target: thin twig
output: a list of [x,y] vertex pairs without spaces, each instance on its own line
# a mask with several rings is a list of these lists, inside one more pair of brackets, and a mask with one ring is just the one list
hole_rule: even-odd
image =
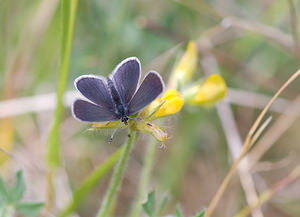
[[256,142],[261,135],[262,133],[269,124],[271,122],[272,118],[272,116],[270,116],[270,117],[265,120],[267,121],[264,121],[254,134],[251,139],[248,151],[249,151],[249,150],[252,146],[255,142],[256,144]]
[[298,21],[297,17],[296,10],[293,0],[288,0],[288,3],[290,12],[290,16],[291,22],[290,21],[291,27],[291,29],[294,42],[295,46],[295,52],[297,56],[299,61],[300,61],[300,51],[299,46],[298,29]]
[[[4,118],[8,117],[21,115],[29,113],[38,113],[53,110],[56,108],[56,93],[49,93],[47,94],[41,94],[33,96],[19,98],[2,101],[0,101],[0,118]],[[256,108],[261,109],[265,107],[265,106],[271,98],[271,97],[264,94],[256,93],[244,90],[228,88],[228,93],[225,99],[228,103],[237,105],[242,106]],[[270,111],[281,113],[289,114],[285,108],[289,106],[291,102],[289,100],[282,98],[278,98],[274,103],[270,109]],[[73,101],[81,95],[76,91],[66,91],[64,99],[64,107],[70,107]]]
[[[246,90],[238,89],[228,88],[227,93],[225,100],[231,104],[247,107],[259,109],[263,109],[265,107],[272,97],[264,94],[252,92]],[[269,111],[290,115],[294,115],[290,113],[292,112],[285,109],[291,105],[291,101],[283,98],[278,98],[271,107]]]
[[209,205],[205,217],[210,217],[212,214],[219,201],[224,193],[232,177],[236,171],[238,167],[238,166],[251,147],[251,139],[265,115],[270,108],[273,103],[277,98],[290,84],[292,82],[300,75],[300,69],[294,73],[282,86],[275,94],[268,104],[267,105],[260,114],[252,126],[248,134],[244,143],[243,150],[239,157],[233,165],[229,172],[228,173],[213,199]]
[[[239,133],[237,127],[236,123],[234,119],[233,113],[228,103],[224,101],[217,105],[217,111],[225,134],[229,149],[234,160],[234,161],[238,159],[239,155],[242,151],[243,147],[242,146],[242,141]],[[239,167],[238,166],[238,171],[241,183],[246,195],[246,197],[248,204],[254,203],[258,198],[256,192],[254,181],[249,170],[249,163],[246,157],[241,163]],[[209,52],[204,52],[202,59],[202,63],[204,71],[208,75],[214,73],[219,73],[218,64],[214,56]],[[253,217],[263,217],[263,213],[260,209],[256,209],[252,211]]]
[[8,156],[13,159],[16,159],[11,153],[0,147],[0,151],[2,152]]
[[273,124],[270,128],[251,151],[249,154],[250,156],[251,161],[250,162],[252,168],[258,161],[282,135],[283,133],[287,131],[292,124],[297,120],[296,116],[300,115],[300,109],[299,111],[300,103],[300,96],[297,97],[297,98],[286,110]]
[[297,56],[295,52],[293,40],[291,36],[285,33],[284,33],[278,29],[264,24],[253,21],[232,17],[226,17],[222,22],[224,26],[229,27],[231,26],[239,29],[242,30],[256,33],[277,44],[294,55]]
[[[217,111],[220,118],[229,148],[229,149],[235,161],[241,152],[242,148],[242,141],[238,132],[236,124],[230,106],[224,102],[217,105]],[[256,194],[255,186],[254,181],[249,170],[249,159],[245,158],[241,163],[238,169],[240,180],[243,188],[246,194],[246,198],[249,204],[254,203],[258,198]],[[262,211],[258,209],[253,211],[253,216],[263,216]]]
[[251,210],[255,209],[259,207],[270,199],[272,196],[273,195],[281,189],[292,183],[294,181],[299,178],[300,174],[300,165],[299,165],[290,172],[290,174],[278,182],[269,189],[265,191],[260,195],[259,199],[252,204],[245,208],[237,214],[236,213],[235,217],[247,217],[251,211]]

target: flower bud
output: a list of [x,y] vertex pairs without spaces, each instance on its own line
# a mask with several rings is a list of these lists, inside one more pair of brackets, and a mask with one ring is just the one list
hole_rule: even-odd
[[223,98],[226,94],[227,92],[227,88],[226,84],[224,80],[221,76],[217,74],[212,74],[214,75],[209,76],[205,82],[201,85],[196,85],[187,90],[185,94],[188,103],[194,105],[212,105]]
[[196,42],[192,40],[193,41],[189,41],[187,48],[187,49],[172,73],[170,79],[169,88],[177,88],[182,86],[188,83],[191,79],[192,78],[197,67],[198,57],[198,53],[197,49]]

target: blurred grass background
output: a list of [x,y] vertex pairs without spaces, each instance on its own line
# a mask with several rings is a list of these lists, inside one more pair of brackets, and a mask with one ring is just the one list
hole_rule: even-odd
[[[220,71],[228,86],[237,91],[236,99],[231,106],[240,137],[244,138],[261,109],[256,102],[260,100],[261,95],[272,96],[290,75],[299,68],[298,22],[300,6],[299,1],[277,0],[260,0],[248,1],[244,0],[206,1],[189,0],[185,1],[121,0],[102,1],[98,0],[78,1],[77,13],[67,89],[74,90],[73,81],[79,75],[92,73],[107,76],[120,61],[129,56],[137,56],[142,62],[143,72],[150,68],[159,71],[166,82],[174,65],[184,50],[186,43],[189,39],[200,40],[201,37],[208,35],[212,45],[205,48],[215,57]],[[193,215],[208,205],[215,192],[232,164],[232,158],[220,119],[215,108],[185,106],[179,114],[166,120],[164,125],[171,127],[167,130],[173,137],[166,142],[167,149],[157,149],[155,164],[151,180],[151,189],[155,189],[159,197],[167,193],[170,199],[165,214],[174,213],[176,203],[180,204],[186,217]],[[56,92],[60,62],[61,30],[61,3],[57,0],[14,0],[8,1],[0,0],[0,85],[1,101]],[[46,201],[46,141],[53,119],[53,109],[19,115],[1,116],[0,147],[14,154],[15,159],[8,158],[1,152],[0,159],[2,163],[1,175],[9,179],[14,176],[16,169],[23,168],[27,184],[27,198]],[[54,215],[65,206],[70,197],[72,189],[76,189],[88,174],[118,148],[126,138],[127,130],[119,132],[110,146],[107,142],[111,131],[88,132],[88,125],[77,122],[71,115],[68,107],[62,123],[62,167],[55,183],[57,204],[54,211]],[[295,116],[274,144],[250,170],[258,194],[285,176],[299,163],[299,116]],[[127,167],[115,216],[126,216],[135,194],[149,135],[142,135],[134,149]],[[276,194],[262,209],[264,216],[281,217],[300,216],[300,181],[296,181]],[[235,176],[217,210],[216,216],[232,216],[248,204],[239,181],[239,177]],[[78,216],[94,216],[110,180],[107,177],[84,201],[78,211]],[[299,81],[295,81],[282,95],[285,100],[276,111],[269,114],[273,116],[273,121],[268,129],[272,127],[290,104],[299,95]],[[205,67],[202,62],[206,51],[200,52],[199,63],[195,78],[205,77]],[[240,91],[246,91],[257,94],[253,98],[249,98],[247,107],[243,103],[247,98]],[[273,131],[268,137],[277,136],[278,131]],[[214,34],[214,28],[222,29]]]

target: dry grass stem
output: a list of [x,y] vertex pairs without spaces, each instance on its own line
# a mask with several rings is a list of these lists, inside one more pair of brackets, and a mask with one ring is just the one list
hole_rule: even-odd
[[248,20],[244,20],[240,18],[230,17],[226,17],[223,21],[223,22],[226,26],[230,26],[246,31],[248,31],[256,33],[264,37],[265,38],[270,40],[279,45],[283,48],[296,56],[297,56],[295,52],[293,40],[291,36],[285,33],[284,33],[276,28],[260,23],[253,21]]
[[261,135],[262,133],[269,124],[271,122],[272,118],[271,116],[264,122],[262,122],[264,123],[260,126],[251,139],[248,151],[249,151],[249,150],[252,146],[258,139]]
[[293,0],[289,0],[286,2],[288,2],[290,13],[291,25],[291,29],[294,42],[295,46],[295,52],[297,56],[299,61],[300,61],[300,51],[299,46],[298,29],[298,21],[297,17],[296,10]]
[[[29,113],[38,113],[55,109],[56,105],[56,93],[49,93],[47,94],[40,94],[32,96],[24,97],[6,100],[0,102],[0,118],[2,118],[21,115]],[[231,104],[259,109],[264,107],[268,102],[272,98],[268,96],[263,94],[255,93],[243,90],[229,88],[227,97],[226,97],[225,101]],[[287,114],[294,114],[300,115],[290,110],[285,110],[286,107],[290,106],[291,102],[289,100],[282,98],[278,98],[274,103],[270,109],[270,111]],[[70,106],[75,98],[79,97],[78,91],[66,91],[64,103],[66,107]]]
[[251,163],[251,167],[253,167],[259,160],[271,147],[289,128],[296,121],[298,116],[300,113],[299,106],[300,108],[300,96],[297,97],[297,98],[286,110],[272,125],[268,131],[264,134],[257,144],[249,154],[250,155]]
[[250,214],[251,210],[256,209],[265,203],[277,192],[283,188],[290,184],[294,181],[299,178],[300,174],[300,165],[298,166],[292,170],[292,172],[288,174],[285,178],[282,179],[274,185],[269,189],[263,192],[260,196],[258,200],[254,203],[240,211],[239,213],[234,216],[237,217],[246,217]]
[[[233,104],[246,107],[253,108],[263,109],[265,107],[272,97],[260,93],[256,93],[245,90],[240,89],[228,88],[227,96],[226,96],[225,100],[229,102],[231,104]],[[281,113],[289,114],[292,111],[288,111],[285,109],[291,105],[291,104],[290,100],[278,97],[274,104],[270,107],[270,111],[274,112]]]
[[251,141],[252,137],[269,109],[278,96],[282,93],[282,91],[290,85],[290,83],[294,81],[300,74],[300,70],[299,70],[293,74],[282,86],[276,93],[267,105],[260,114],[252,126],[250,130],[244,143],[243,150],[239,157],[233,165],[224,180],[208,207],[205,217],[210,217],[212,214],[218,203],[225,191],[231,179],[238,167],[238,166],[253,144],[253,142],[251,145]]
[[[217,105],[217,111],[220,118],[229,148],[234,161],[237,159],[242,150],[242,141],[239,134],[230,105],[224,102]],[[249,204],[254,203],[258,198],[255,187],[254,181],[249,170],[249,160],[246,156],[238,168],[239,177],[243,188],[246,194],[246,198]],[[256,209],[252,211],[253,217],[263,216],[261,209]]]
[[[225,102],[217,104],[217,111],[223,127],[228,145],[230,151],[234,161],[237,160],[243,148],[242,145],[242,141],[231,109],[229,104]],[[246,195],[246,197],[248,204],[251,204],[258,199],[256,192],[254,181],[249,170],[247,158],[239,165],[238,171],[241,183]],[[204,52],[202,59],[202,64],[206,74],[220,73],[218,68],[218,64],[214,56],[208,52]],[[252,211],[253,217],[263,217],[263,213],[260,209],[256,209]]]

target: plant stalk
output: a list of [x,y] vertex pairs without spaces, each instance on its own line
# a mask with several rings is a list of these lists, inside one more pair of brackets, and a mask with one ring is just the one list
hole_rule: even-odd
[[135,129],[130,129],[130,134],[126,144],[125,143],[125,148],[121,156],[121,158],[117,167],[113,175],[111,183],[108,190],[101,207],[97,215],[97,217],[107,217],[111,211],[111,206],[116,202],[118,189],[121,184],[122,177],[124,172],[124,169],[128,159],[131,149],[137,138],[137,133]]
[[129,216],[132,217],[139,217],[141,212],[142,208],[141,204],[143,199],[147,194],[147,189],[149,185],[149,182],[152,169],[155,158],[155,152],[157,147],[157,143],[155,139],[153,138],[152,138],[148,147],[145,158],[145,161],[141,176],[138,189],[136,196],[136,198],[133,204],[131,212]]

